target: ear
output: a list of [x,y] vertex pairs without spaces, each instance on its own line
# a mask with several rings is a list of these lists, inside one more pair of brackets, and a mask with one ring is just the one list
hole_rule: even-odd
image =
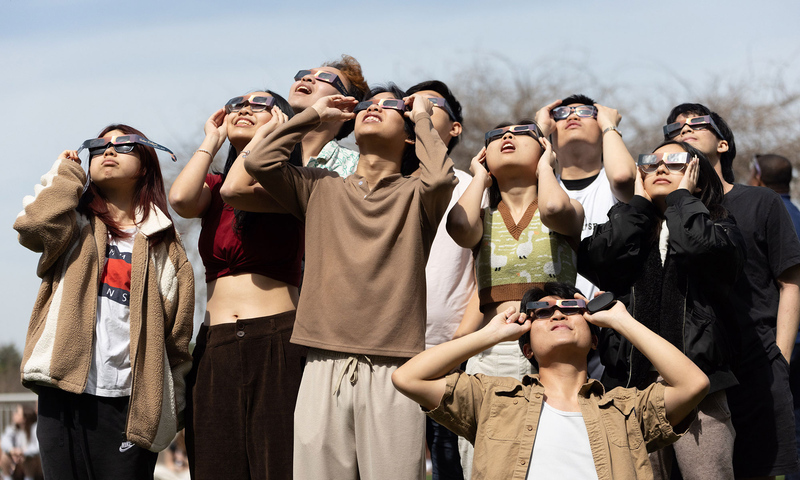
[[531,359],[533,357],[533,353],[529,343],[525,344],[524,343],[522,350],[523,354],[527,359]]
[[457,138],[462,132],[462,126],[460,122],[455,121],[452,126],[449,132],[450,136],[454,138]]
[[717,151],[720,155],[721,154],[728,151],[729,150],[729,146],[727,141],[725,140],[719,140],[718,142]]

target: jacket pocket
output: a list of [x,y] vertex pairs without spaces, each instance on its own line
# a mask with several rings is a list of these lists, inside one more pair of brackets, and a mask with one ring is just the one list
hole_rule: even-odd
[[712,373],[725,366],[730,362],[726,351],[726,340],[721,326],[713,314],[701,307],[695,307],[687,314],[684,337],[686,355],[700,368],[707,374]]

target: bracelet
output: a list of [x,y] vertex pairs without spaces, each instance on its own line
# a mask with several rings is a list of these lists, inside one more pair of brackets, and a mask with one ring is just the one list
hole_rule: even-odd
[[211,152],[205,149],[198,149],[194,152],[196,153],[200,152],[208,154],[209,156],[213,158],[214,156]]
[[243,150],[240,155],[243,160],[247,157],[246,156],[250,153],[250,150]]
[[623,136],[621,132],[618,128],[614,126],[611,126],[603,130],[602,135],[605,135],[606,132],[612,131],[616,132],[621,137]]

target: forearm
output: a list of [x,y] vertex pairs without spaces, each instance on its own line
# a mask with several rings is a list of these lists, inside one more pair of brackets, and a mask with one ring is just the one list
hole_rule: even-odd
[[800,265],[797,265],[787,270],[778,278],[778,282],[780,291],[780,296],[778,308],[776,334],[776,342],[787,362],[790,361],[795,342],[800,321]]
[[[243,157],[239,154],[230,169],[220,190],[220,195],[225,202],[236,209],[251,212],[284,213],[286,212],[253,177],[245,170]],[[244,148],[243,152],[249,152],[259,141],[253,140]]]
[[672,425],[677,425],[706,395],[709,385],[709,381],[706,375],[693,362],[670,343],[628,315],[612,328],[630,341],[632,345],[645,355],[668,385],[665,394],[667,417]]
[[429,410],[436,408],[445,392],[445,376],[462,363],[471,357],[501,341],[485,328],[460,338],[440,344],[422,352],[411,359],[393,373],[392,380],[396,388],[402,393]]
[[245,160],[244,165],[245,171],[270,191],[268,184],[276,181],[273,171],[289,160],[295,145],[301,141],[305,134],[317,127],[320,122],[320,116],[314,108],[307,108],[301,113],[295,116],[287,122],[281,125],[264,139],[256,143],[251,149]]
[[619,201],[627,202],[632,198],[634,191],[636,173],[636,163],[625,145],[621,136],[617,132],[609,131],[603,135],[603,162],[608,180],[614,195]]
[[195,218],[203,215],[211,198],[201,200],[204,194],[206,176],[217,152],[217,141],[207,136],[174,181],[169,191],[169,202],[176,213],[185,218]]
[[542,223],[549,228],[559,233],[576,238],[579,242],[584,218],[583,210],[578,202],[573,202],[564,190],[559,184],[552,167],[541,165],[538,169],[538,188],[537,192],[538,206]]
[[474,177],[457,202],[450,211],[446,220],[446,230],[451,237],[460,247],[471,249],[477,245],[483,234],[483,223],[481,217],[482,206],[481,206],[485,182],[484,174],[479,174]]

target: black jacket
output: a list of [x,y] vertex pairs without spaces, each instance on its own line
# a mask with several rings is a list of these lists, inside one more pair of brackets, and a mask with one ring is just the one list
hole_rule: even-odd
[[[578,271],[602,290],[611,291],[624,302],[635,318],[675,345],[709,376],[712,392],[738,384],[730,369],[730,363],[738,337],[736,323],[731,313],[728,296],[744,262],[744,241],[732,217],[712,221],[709,212],[699,199],[682,188],[667,196],[665,216],[669,235],[666,258],[662,266],[659,250],[658,227],[661,221],[657,208],[643,197],[635,196],[629,204],[619,203],[610,209],[608,222],[596,228],[593,235],[583,240],[578,253]],[[642,388],[653,378],[648,360],[623,337],[611,329],[603,329],[600,340],[600,358],[605,367],[603,382],[609,388],[622,385]]]

